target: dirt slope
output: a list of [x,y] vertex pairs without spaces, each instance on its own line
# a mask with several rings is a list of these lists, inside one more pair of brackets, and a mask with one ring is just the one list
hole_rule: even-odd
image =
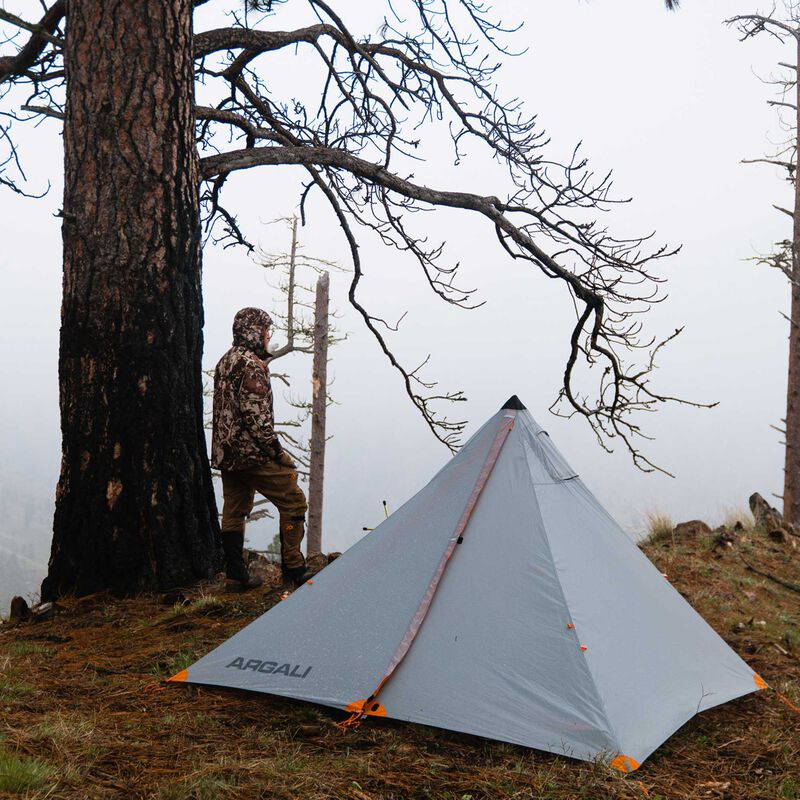
[[[635,773],[626,777],[605,767],[415,725],[369,720],[359,730],[343,732],[334,724],[345,715],[316,706],[260,695],[163,683],[163,678],[180,670],[279,600],[274,587],[247,595],[222,594],[218,585],[187,593],[188,605],[168,605],[161,596],[122,600],[99,596],[63,602],[63,609],[52,621],[0,627],[0,796],[55,798],[158,798],[162,800],[233,798],[452,798],[530,798],[604,800],[608,798],[800,798],[800,715],[768,690],[702,714],[683,727]],[[644,547],[649,556],[720,634],[789,702],[800,706],[800,594],[748,569],[744,561],[787,582],[800,585],[800,550],[771,542],[762,532],[748,532],[734,548],[713,548],[713,535],[674,540],[670,536]]]

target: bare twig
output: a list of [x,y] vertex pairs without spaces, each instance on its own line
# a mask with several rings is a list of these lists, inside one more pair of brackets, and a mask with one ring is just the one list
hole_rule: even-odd
[[760,570],[749,563],[739,554],[740,559],[748,570],[760,576],[770,580],[792,591],[800,593],[800,585],[789,582],[767,572]]

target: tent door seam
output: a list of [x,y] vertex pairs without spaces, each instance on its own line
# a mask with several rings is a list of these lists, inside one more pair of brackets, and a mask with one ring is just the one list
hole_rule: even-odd
[[364,710],[374,700],[405,657],[414,641],[425,618],[456,545],[461,543],[468,524],[482,492],[493,470],[508,435],[514,426],[517,414],[516,410],[507,410],[504,416],[488,454],[454,532],[450,538],[418,607],[379,684],[370,696],[364,700],[362,705],[354,710],[351,717],[338,724],[344,728],[358,725],[363,717],[369,713]]

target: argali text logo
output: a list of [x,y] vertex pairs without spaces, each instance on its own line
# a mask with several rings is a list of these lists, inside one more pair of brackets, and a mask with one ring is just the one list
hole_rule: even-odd
[[256,659],[250,659],[246,660],[242,657],[237,657],[225,667],[228,668],[236,668],[242,670],[250,670],[264,674],[283,675],[304,679],[310,672],[313,667],[309,666],[303,671],[301,665],[293,665],[289,663],[280,664],[274,661],[264,661]]

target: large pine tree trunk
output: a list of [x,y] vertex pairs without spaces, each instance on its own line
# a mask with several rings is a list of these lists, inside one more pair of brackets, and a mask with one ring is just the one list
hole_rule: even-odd
[[41,594],[47,599],[69,591],[84,594],[104,588],[126,593],[183,584],[212,573],[219,564],[219,533],[203,428],[201,355],[202,351],[201,265],[198,198],[198,160],[194,140],[191,0],[69,0],[65,50],[68,100],[64,130],[65,180],[63,212],[64,276],[59,372],[63,462],[57,492],[51,561]]
[[[784,481],[784,516],[786,520],[795,523],[800,522],[800,328],[800,181],[795,168],[795,200],[792,257],[792,274],[789,345],[788,383],[786,421],[785,476]],[[800,135],[800,81],[795,88],[795,101],[797,105],[797,113],[795,135]],[[796,63],[800,66],[800,38],[798,44],[798,59]],[[795,164],[798,164],[798,151],[795,155]]]

